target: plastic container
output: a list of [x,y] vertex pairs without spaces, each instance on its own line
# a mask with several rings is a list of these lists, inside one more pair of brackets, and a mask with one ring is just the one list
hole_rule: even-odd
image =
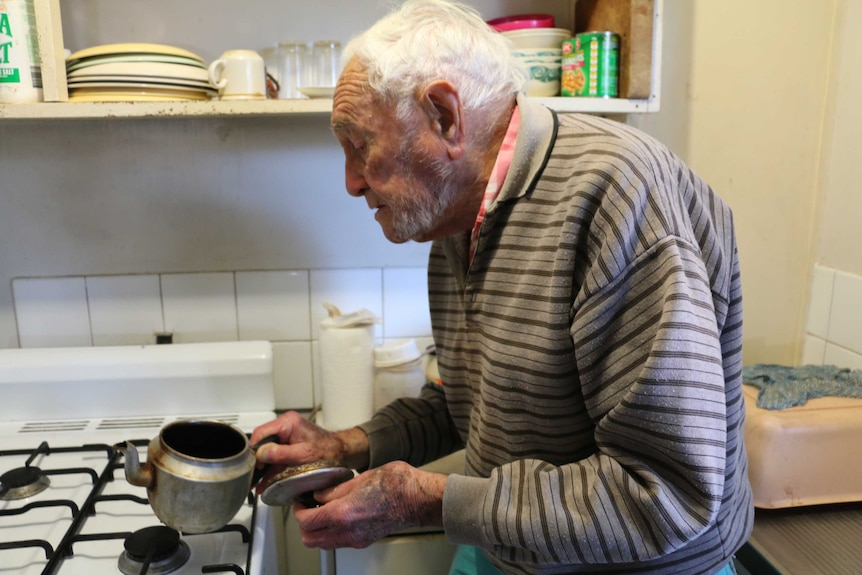
[[23,103],[38,102],[43,100],[41,68],[36,27],[36,21],[33,0],[0,0],[0,103]]
[[758,388],[745,384],[743,388],[746,408],[745,439],[755,507],[770,509],[862,501],[862,399],[827,397],[808,400],[804,405],[778,410],[763,409],[756,406]]
[[487,21],[488,25],[495,30],[499,32],[528,28],[553,28],[556,24],[553,16],[549,14],[522,14],[497,18]]
[[417,346],[415,340],[385,344],[374,349],[374,364],[375,368],[374,387],[374,407],[375,411],[402,397],[417,397],[426,380],[421,363],[422,355]]
[[514,50],[548,48],[557,50],[562,48],[562,43],[566,40],[571,38],[572,34],[570,30],[562,28],[526,28],[502,32],[502,34],[512,42]]

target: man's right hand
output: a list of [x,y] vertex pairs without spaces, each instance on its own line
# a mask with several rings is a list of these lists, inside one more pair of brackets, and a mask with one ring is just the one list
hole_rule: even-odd
[[271,476],[280,472],[286,467],[318,462],[326,460],[335,462],[353,469],[364,469],[368,466],[369,450],[367,435],[358,427],[333,433],[312,423],[293,410],[271,421],[258,426],[253,432],[250,441],[251,445],[272,434],[279,438],[278,443],[266,443],[257,448],[256,455],[259,468],[269,463],[270,467],[258,485],[258,491]]

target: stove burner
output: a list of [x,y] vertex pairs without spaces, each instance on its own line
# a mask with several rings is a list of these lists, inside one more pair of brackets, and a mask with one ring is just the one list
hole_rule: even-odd
[[190,550],[188,545],[180,539],[179,533],[175,530],[162,526],[152,526],[137,531],[125,539],[124,544],[125,552],[119,556],[118,565],[121,572],[126,575],[140,575],[145,564],[149,563],[146,575],[164,575],[175,571],[184,565],[190,558]]
[[44,474],[40,468],[28,466],[14,469],[0,475],[0,500],[15,500],[27,498],[43,491],[50,485],[50,479]]

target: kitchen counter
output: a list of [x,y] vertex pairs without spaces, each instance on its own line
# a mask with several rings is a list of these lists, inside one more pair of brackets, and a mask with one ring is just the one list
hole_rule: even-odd
[[848,504],[768,510],[756,509],[754,529],[751,538],[737,554],[737,559],[750,573],[760,575],[859,575],[862,571],[862,502]]

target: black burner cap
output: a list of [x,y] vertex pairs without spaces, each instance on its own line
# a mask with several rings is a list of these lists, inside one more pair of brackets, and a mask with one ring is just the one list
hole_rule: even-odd
[[163,526],[151,526],[137,531],[124,540],[124,548],[131,558],[142,560],[148,557],[154,562],[172,555],[178,548],[180,541],[179,531]]
[[44,475],[40,468],[36,467],[22,467],[8,471],[0,476],[0,483],[4,488],[15,489],[28,486],[37,483]]

